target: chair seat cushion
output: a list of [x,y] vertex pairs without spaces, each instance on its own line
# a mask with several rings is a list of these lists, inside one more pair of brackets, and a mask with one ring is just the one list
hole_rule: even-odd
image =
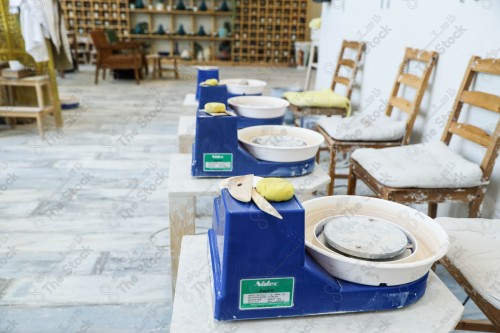
[[348,98],[340,95],[336,93],[329,89],[316,91],[294,92],[287,92],[283,94],[283,98],[287,99],[292,105],[299,107],[307,107],[330,108],[339,108],[350,109],[350,102]]
[[403,121],[397,121],[383,114],[375,119],[371,119],[363,114],[360,114],[355,116],[343,118],[339,116],[335,116],[324,118],[318,121],[318,125],[322,127],[331,137],[337,140],[348,141],[394,141],[403,139],[406,129],[406,123]]
[[500,219],[493,220],[483,219],[479,219],[437,218],[436,221],[448,232],[450,239],[450,248],[446,256],[453,265],[460,271],[475,290],[492,305],[500,310]]
[[467,160],[452,150],[443,141],[429,143],[378,149],[368,148],[358,149],[352,153],[351,157],[356,161],[379,182],[386,186],[399,188],[468,188],[486,184],[482,180],[482,171],[478,165]]

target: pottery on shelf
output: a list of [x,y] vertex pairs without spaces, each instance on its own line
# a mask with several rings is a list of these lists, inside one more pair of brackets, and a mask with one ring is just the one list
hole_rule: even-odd
[[142,9],[144,8],[144,4],[142,0],[135,0],[135,8],[138,9]]
[[207,36],[207,34],[204,29],[203,25],[202,24],[199,28],[198,32],[197,33],[198,36]]
[[193,50],[194,58],[195,58],[200,61],[203,61],[203,47],[198,43],[196,41],[193,45]]
[[182,23],[179,27],[178,32],[177,30],[177,35],[182,35],[180,36],[186,35],[186,32],[183,26],[183,25]]
[[156,34],[161,35],[165,35],[166,33],[162,24],[159,24],[157,29],[155,33]]
[[208,9],[207,5],[206,4],[205,0],[202,0],[202,1],[199,7],[198,8],[199,11],[207,11]]
[[224,0],[221,5],[217,10],[218,11],[230,11],[229,7],[226,1],[227,0]]
[[179,43],[177,42],[176,41],[174,50],[173,55],[175,56],[179,56],[180,54],[179,47]]
[[208,47],[207,47],[203,49],[203,56],[205,61],[209,61],[211,57],[211,49]]
[[177,4],[176,4],[174,9],[177,10],[186,10],[186,6],[184,5],[183,0],[178,0]]
[[186,49],[182,51],[181,56],[180,54],[181,59],[186,60],[190,60],[191,58],[191,54],[189,50]]
[[148,23],[146,22],[140,22],[135,25],[133,33],[136,34],[147,34],[149,29],[148,28]]
[[227,36],[228,32],[226,28],[225,27],[221,27],[220,29],[219,27],[219,31],[218,36],[222,38],[228,37]]

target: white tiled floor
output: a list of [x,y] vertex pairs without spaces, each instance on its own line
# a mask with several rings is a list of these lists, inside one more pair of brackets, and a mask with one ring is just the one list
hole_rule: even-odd
[[[78,97],[83,105],[80,110],[64,111],[65,126],[59,133],[52,128],[48,130],[46,141],[40,141],[34,125],[21,125],[14,131],[0,124],[0,332],[168,332],[171,310],[170,271],[168,253],[168,230],[150,238],[154,232],[167,227],[168,215],[165,177],[168,173],[170,155],[176,152],[177,119],[183,112],[181,106],[185,94],[194,91],[195,70],[183,66],[180,79],[145,80],[138,86],[132,81],[101,81],[96,87],[93,83],[93,72],[88,68],[59,81],[61,95]],[[305,72],[287,68],[236,67],[221,69],[221,77],[244,77],[264,79],[272,86],[302,85]],[[210,201],[201,200],[199,212],[209,215],[211,208]],[[200,217],[198,232],[205,232],[210,220],[206,217]],[[477,316],[476,310],[468,305],[467,315]],[[438,273],[452,286],[449,278],[439,269]],[[54,127],[47,117],[46,127]]]

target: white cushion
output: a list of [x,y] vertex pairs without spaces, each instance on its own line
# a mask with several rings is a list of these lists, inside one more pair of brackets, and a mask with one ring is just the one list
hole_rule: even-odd
[[354,151],[351,156],[355,160],[377,180],[384,185],[397,188],[466,188],[485,184],[482,180],[482,171],[478,165],[467,160],[449,148],[443,141],[428,143],[379,149],[365,148]]
[[318,121],[318,125],[322,127],[331,137],[337,140],[348,141],[394,141],[402,139],[405,134],[407,124],[403,121],[397,121],[383,114],[373,119],[369,114],[363,113],[355,116],[343,118],[339,116],[335,116],[324,118]]
[[479,219],[436,218],[441,225],[448,232],[450,240],[450,247],[447,256],[451,263],[460,270],[460,271],[476,291],[491,304],[498,309],[500,308],[500,219],[495,220]]

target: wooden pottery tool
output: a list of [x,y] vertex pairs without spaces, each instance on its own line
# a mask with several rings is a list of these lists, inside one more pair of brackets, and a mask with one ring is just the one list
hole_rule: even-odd
[[254,175],[244,175],[246,176],[241,176],[229,178],[229,181],[226,188],[227,188],[232,197],[239,201],[247,203],[251,201],[252,199],[253,179]]
[[244,176],[240,176],[228,178],[222,181],[219,185],[220,189],[226,188],[231,196],[235,199],[239,201],[247,203],[253,200],[253,201],[258,208],[264,212],[279,219],[284,219],[281,215],[263,196],[258,193],[255,187],[258,181],[262,177],[254,177],[254,175],[246,175]]

